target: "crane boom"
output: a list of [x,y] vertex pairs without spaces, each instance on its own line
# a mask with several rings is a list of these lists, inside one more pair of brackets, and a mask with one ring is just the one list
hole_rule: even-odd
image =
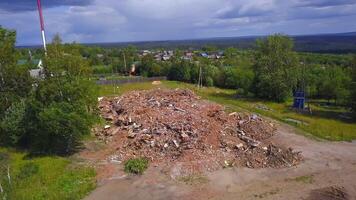
[[47,53],[46,42],[45,32],[44,25],[43,13],[42,12],[41,0],[37,0],[37,4],[39,15],[40,21],[41,31],[43,46],[45,53]]

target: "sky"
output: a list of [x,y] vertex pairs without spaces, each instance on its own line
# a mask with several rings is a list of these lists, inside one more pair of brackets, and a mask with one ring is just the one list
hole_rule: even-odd
[[[279,33],[294,35],[326,33],[351,32],[356,31],[356,0],[42,0],[46,34],[49,41],[58,32],[65,42],[75,41],[81,43],[140,41],[192,39],[201,38],[264,35]],[[7,28],[17,30],[17,45],[30,45],[41,44],[40,28],[36,0],[0,0],[0,26]]]

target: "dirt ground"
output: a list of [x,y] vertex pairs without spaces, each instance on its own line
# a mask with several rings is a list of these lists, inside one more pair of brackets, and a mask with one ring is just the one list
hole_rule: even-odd
[[122,173],[122,163],[111,163],[112,177],[99,182],[99,187],[88,196],[85,200],[120,200],[133,199],[138,200],[143,199],[147,200],[166,199],[190,199],[194,200],[203,199],[300,199],[308,200],[331,199],[356,199],[356,143],[317,141],[298,134],[298,130],[288,125],[280,124],[276,133],[271,139],[274,143],[289,146],[298,151],[302,151],[304,162],[297,166],[291,168],[277,169],[266,168],[262,169],[236,168],[228,168],[204,174],[174,180],[169,176],[161,172],[161,169],[157,166],[152,166],[141,176],[128,176]]

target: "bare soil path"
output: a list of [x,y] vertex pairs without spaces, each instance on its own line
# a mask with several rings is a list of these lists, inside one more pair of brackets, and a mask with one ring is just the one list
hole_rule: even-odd
[[[152,166],[141,176],[126,176],[122,173],[118,173],[110,179],[101,183],[99,187],[88,196],[85,200],[122,200],[133,199],[137,200],[182,199],[214,199],[218,200],[233,199],[303,199],[307,200],[330,199],[356,199],[356,142],[351,143],[345,142],[335,142],[317,141],[298,134],[296,129],[288,125],[280,124],[276,135],[272,137],[273,142],[291,147],[298,151],[302,151],[305,161],[296,167],[280,169],[259,169],[237,168],[229,168],[195,177],[190,177],[180,180],[174,180],[160,171],[158,167]],[[120,170],[122,167],[119,163],[117,166],[113,166],[113,170]]]

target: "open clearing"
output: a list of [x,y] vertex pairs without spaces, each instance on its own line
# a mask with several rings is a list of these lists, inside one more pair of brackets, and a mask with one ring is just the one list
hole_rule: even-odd
[[[356,199],[356,142],[334,142],[317,140],[310,137],[305,137],[303,132],[289,125],[273,121],[277,126],[276,133],[267,140],[277,146],[290,147],[297,151],[301,151],[304,161],[296,166],[280,168],[265,168],[253,169],[241,166],[237,167],[228,167],[209,172],[207,171],[175,177],[163,170],[161,166],[153,163],[145,173],[141,176],[126,175],[123,171],[123,164],[114,157],[96,157],[100,151],[105,153],[100,155],[109,155],[114,152],[102,142],[94,141],[87,143],[87,149],[80,155],[99,170],[97,179],[100,186],[85,199],[118,199],[122,200],[129,199],[304,199],[308,200],[327,199]],[[147,84],[145,89],[153,88]],[[100,173],[101,169],[106,173]]]

